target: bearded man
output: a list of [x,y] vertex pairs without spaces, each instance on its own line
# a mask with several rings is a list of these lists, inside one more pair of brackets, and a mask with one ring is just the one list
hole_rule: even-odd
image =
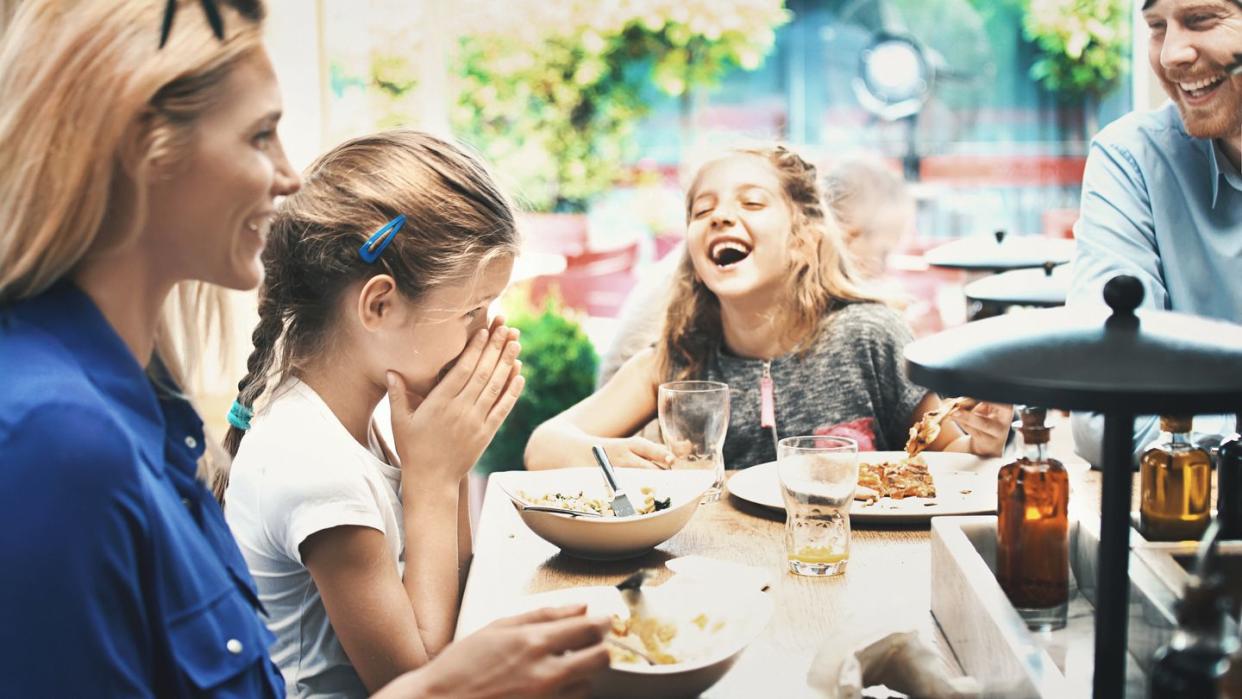
[[[1131,113],[1102,130],[1091,144],[1084,176],[1080,218],[1075,227],[1077,250],[1068,305],[1101,304],[1101,286],[1117,274],[1130,274],[1144,283],[1146,307],[1181,312],[1239,323],[1242,319],[1242,77],[1232,70],[1242,49],[1242,6],[1234,0],[1140,0],[1149,33],[1148,62],[1171,102],[1153,111]],[[1075,414],[1072,421],[1077,453],[1098,466],[1103,420],[1097,415]],[[1196,432],[1210,435],[1232,432],[1232,416],[1199,416],[1194,423]],[[1159,434],[1154,415],[1135,420],[1136,456]],[[1178,366],[1152,368],[1176,374]]]

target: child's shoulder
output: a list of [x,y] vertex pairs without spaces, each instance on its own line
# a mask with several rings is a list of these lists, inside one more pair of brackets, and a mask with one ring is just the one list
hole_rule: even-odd
[[835,333],[846,333],[855,338],[860,336],[882,341],[897,339],[903,342],[908,341],[910,334],[909,328],[902,316],[889,306],[880,302],[867,301],[849,303],[832,311],[825,319],[825,324]]
[[341,467],[358,458],[359,447],[322,402],[307,394],[308,388],[303,383],[291,386],[282,386],[252,422],[252,426],[241,443],[233,468],[235,473],[254,470],[269,479],[287,480],[291,475],[295,481],[311,485],[324,481],[350,477],[351,469]]

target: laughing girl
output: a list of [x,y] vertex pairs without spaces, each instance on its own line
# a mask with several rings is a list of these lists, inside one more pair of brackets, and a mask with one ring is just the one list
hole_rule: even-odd
[[[656,415],[657,388],[663,381],[689,379],[721,381],[731,388],[731,416],[724,449],[725,465],[735,469],[776,459],[774,437],[828,433],[853,437],[863,450],[901,450],[910,427],[941,403],[939,397],[912,384],[902,372],[902,350],[911,337],[899,314],[857,286],[834,219],[827,214],[814,167],[783,146],[733,150],[701,167],[687,194],[687,250],[679,267],[661,337],[655,346],[632,357],[598,392],[540,426],[532,435],[525,454],[527,468],[542,469],[591,464],[590,445],[601,443],[616,466],[667,467],[673,455],[663,446],[633,434]],[[997,455],[1005,444],[1012,408],[980,402],[973,410],[954,414],[955,426],[947,423],[930,449]]]

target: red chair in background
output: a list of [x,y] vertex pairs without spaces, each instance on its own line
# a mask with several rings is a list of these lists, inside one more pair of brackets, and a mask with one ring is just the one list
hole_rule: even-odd
[[1074,208],[1046,209],[1042,215],[1043,234],[1050,237],[1074,239],[1074,226],[1079,216],[1079,209]]
[[906,304],[902,311],[916,338],[938,333],[951,324],[941,314],[940,306],[942,291],[945,287],[961,287],[965,281],[965,274],[958,270],[943,269],[929,266],[922,258],[922,254],[942,241],[917,238],[907,242],[901,251],[892,258],[884,274],[884,278],[901,289],[903,298],[898,299]]
[[625,299],[637,281],[635,271],[639,254],[639,243],[636,241],[624,247],[610,250],[584,252],[579,255],[567,256],[566,270],[559,274],[534,277],[531,284],[531,300],[537,306],[541,305],[549,293],[556,289],[565,307],[584,312],[589,316],[613,318],[617,316]]
[[583,214],[524,213],[519,216],[518,225],[524,239],[523,244],[525,250],[538,253],[548,253],[569,256],[581,255],[587,252],[588,238],[587,217]]
[[662,259],[668,254],[676,250],[681,243],[685,240],[685,235],[681,232],[667,232],[658,234],[654,237],[655,257],[657,261]]

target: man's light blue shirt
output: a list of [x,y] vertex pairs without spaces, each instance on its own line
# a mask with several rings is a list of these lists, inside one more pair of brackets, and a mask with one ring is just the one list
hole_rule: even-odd
[[[1068,305],[1100,304],[1103,284],[1122,272],[1139,278],[1145,287],[1144,306],[1242,323],[1242,176],[1214,141],[1190,137],[1175,105],[1171,103],[1153,111],[1132,113],[1103,129],[1092,142],[1084,175],[1080,218],[1075,227],[1077,246]],[[1079,455],[1098,465],[1102,420],[1084,415],[1074,415],[1074,436]],[[1140,450],[1156,437],[1158,430],[1154,416],[1136,420],[1135,449]],[[1232,432],[1232,418],[1196,418],[1196,431],[1215,433]]]

